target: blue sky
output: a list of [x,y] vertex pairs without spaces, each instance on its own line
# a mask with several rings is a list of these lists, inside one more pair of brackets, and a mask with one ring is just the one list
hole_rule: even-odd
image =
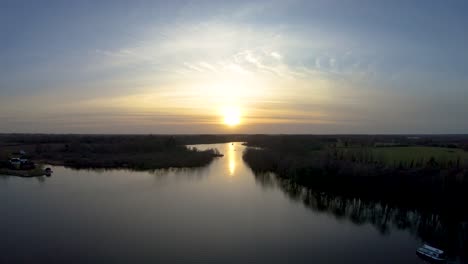
[[[468,96],[468,38],[466,32],[468,4],[463,1],[231,1],[97,1],[0,1],[0,132],[105,133],[467,133]],[[242,120],[238,126],[226,126],[222,121],[226,108],[236,108]]]

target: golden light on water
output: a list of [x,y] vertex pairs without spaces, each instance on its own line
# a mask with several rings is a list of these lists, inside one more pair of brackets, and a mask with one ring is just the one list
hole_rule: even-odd
[[233,158],[229,158],[229,172],[230,176],[233,176],[235,172],[236,164],[235,159]]
[[229,165],[228,163],[229,169],[229,175],[232,176],[234,175],[236,167],[235,152],[234,154],[235,148],[233,144],[230,144],[229,146],[228,157]]

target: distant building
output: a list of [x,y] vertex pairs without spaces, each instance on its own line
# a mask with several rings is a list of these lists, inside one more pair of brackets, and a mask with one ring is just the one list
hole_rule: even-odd
[[27,169],[34,168],[34,163],[25,158],[12,158],[9,160],[10,166],[16,169]]
[[15,168],[19,169],[21,166],[21,159],[17,158],[11,158],[9,161],[10,165]]

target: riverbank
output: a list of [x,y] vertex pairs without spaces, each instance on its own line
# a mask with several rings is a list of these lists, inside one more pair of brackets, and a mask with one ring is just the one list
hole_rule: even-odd
[[104,135],[100,136],[88,135],[17,135],[5,136],[3,142],[0,142],[2,160],[8,160],[14,153],[25,152],[27,158],[37,163],[56,165],[61,165],[74,168],[122,168],[138,170],[151,170],[163,168],[201,167],[207,165],[214,159],[223,155],[215,149],[200,150],[183,145],[181,139],[170,136],[122,136]]
[[319,191],[324,191],[347,197],[357,197],[377,201],[383,201],[387,203],[409,208],[420,208],[443,213],[448,207],[461,209],[453,210],[463,218],[468,219],[465,206],[468,202],[468,153],[462,149],[427,146],[376,147],[372,144],[348,144],[344,146],[337,141],[319,141],[309,137],[285,137],[274,140],[264,140],[258,144],[252,144],[257,142],[249,142],[249,146],[258,146],[262,148],[248,148],[243,155],[243,159],[256,174],[270,172],[282,178],[303,186],[312,187]]
[[14,176],[23,177],[36,177],[46,175],[42,166],[37,166],[35,169],[31,170],[16,170],[4,168],[0,168],[0,175]]
[[142,154],[136,153],[90,153],[86,155],[77,155],[73,153],[64,154],[63,156],[41,157],[40,160],[45,163],[53,165],[60,165],[68,167],[80,169],[85,168],[98,168],[117,169],[121,168],[137,170],[151,170],[165,168],[201,167],[206,165],[219,156],[214,150],[201,151],[185,150],[178,150],[180,151],[156,152],[151,152]]

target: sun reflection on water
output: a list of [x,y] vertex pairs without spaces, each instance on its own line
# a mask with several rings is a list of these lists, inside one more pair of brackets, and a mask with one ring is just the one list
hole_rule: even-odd
[[234,176],[235,171],[236,167],[235,152],[234,154],[235,149],[234,145],[231,143],[229,146],[228,155],[229,169],[229,174],[230,176]]

